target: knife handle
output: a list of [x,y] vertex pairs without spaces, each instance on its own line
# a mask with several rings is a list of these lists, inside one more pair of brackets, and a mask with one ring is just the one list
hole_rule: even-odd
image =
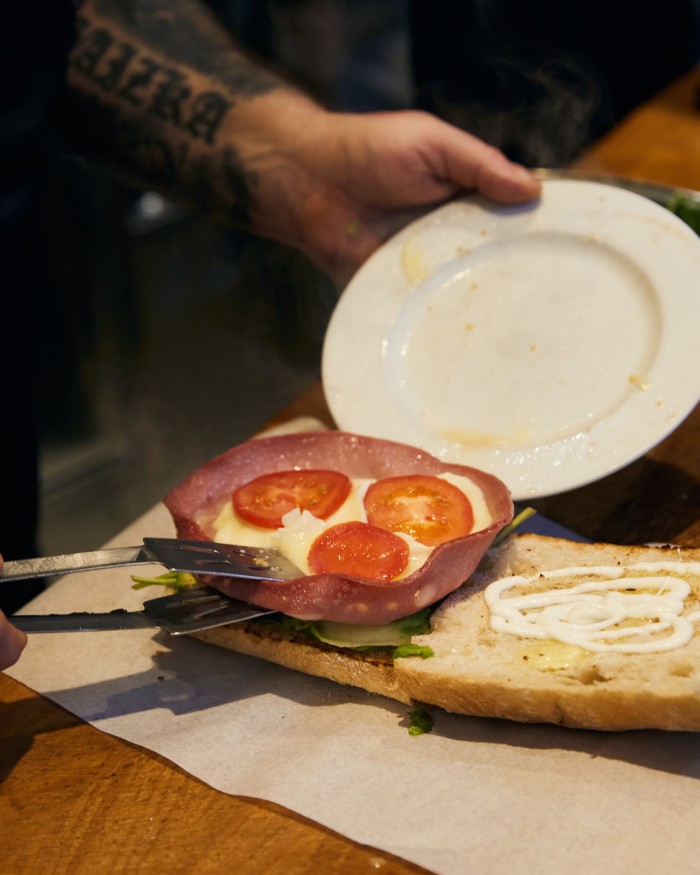
[[87,552],[60,555],[49,557],[8,561],[0,572],[0,581],[28,579],[82,571],[106,569],[146,564],[157,565],[195,575],[214,575],[254,580],[287,581],[303,576],[303,572],[276,550],[203,541],[196,541],[166,538],[145,538],[143,545],[136,547],[116,547]]
[[0,572],[0,584],[6,581],[37,578],[75,572],[122,567],[146,563],[153,564],[156,560],[141,546],[135,547],[119,547],[47,557],[7,561]]

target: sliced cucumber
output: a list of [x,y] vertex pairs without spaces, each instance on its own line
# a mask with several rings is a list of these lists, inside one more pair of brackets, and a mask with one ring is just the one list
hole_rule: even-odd
[[329,621],[316,621],[309,630],[322,642],[339,647],[394,647],[410,643],[412,636],[429,632],[430,628],[429,620],[430,610],[426,609],[412,615],[381,626],[367,626],[347,624]]

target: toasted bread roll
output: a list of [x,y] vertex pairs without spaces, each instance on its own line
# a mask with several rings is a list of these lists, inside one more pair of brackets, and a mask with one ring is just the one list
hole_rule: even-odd
[[[453,712],[529,722],[547,722],[572,727],[603,730],[646,728],[700,731],[700,622],[694,623],[694,635],[687,644],[664,651],[629,653],[609,651],[597,652],[552,639],[525,638],[491,629],[491,613],[483,594],[491,582],[514,575],[530,578],[552,570],[596,566],[632,566],[638,563],[682,562],[691,591],[684,603],[683,614],[687,616],[700,609],[700,576],[688,572],[700,559],[700,549],[633,547],[578,543],[532,535],[511,538],[489,554],[469,584],[447,598],[432,616],[432,632],[413,641],[430,645],[436,656],[426,660],[396,660],[396,673],[399,684],[410,696]],[[562,578],[534,580],[527,589],[539,592],[581,584],[582,577],[576,574]]]
[[[209,630],[196,636],[209,643],[266,659],[296,670],[355,686],[407,703],[416,702],[435,705],[454,713],[600,730],[655,729],[700,731],[700,613],[695,621],[691,615],[700,610],[700,549],[681,549],[674,547],[627,547],[604,544],[584,544],[534,535],[511,536],[502,546],[492,549],[466,584],[446,598],[433,614],[431,633],[413,638],[414,643],[431,647],[434,657],[392,659],[377,654],[338,649],[257,623]],[[626,569],[639,563],[664,563],[663,570],[622,571],[623,580],[641,574],[650,576],[649,591],[640,590],[642,597],[658,595],[657,575],[687,582],[690,590],[677,608],[690,638],[679,645],[663,649],[669,635],[649,619],[625,619],[614,628],[621,628],[621,638],[600,639],[589,647],[601,647],[600,652],[553,638],[532,638],[492,628],[493,608],[488,607],[485,594],[490,583],[515,576],[529,579],[511,590],[514,595],[570,590],[589,576],[580,570],[597,566]],[[631,643],[643,652],[619,652],[608,647],[612,642],[625,647]],[[637,595],[631,583],[620,587],[623,597]],[[540,577],[559,569],[574,569],[563,576]],[[655,649],[644,652],[651,638]]]
[[381,652],[356,651],[327,645],[309,636],[304,636],[275,627],[268,623],[256,621],[244,624],[234,624],[215,628],[192,634],[202,641],[247,655],[257,657],[308,674],[329,679],[342,684],[356,687],[410,704],[410,696],[400,688],[391,656]]

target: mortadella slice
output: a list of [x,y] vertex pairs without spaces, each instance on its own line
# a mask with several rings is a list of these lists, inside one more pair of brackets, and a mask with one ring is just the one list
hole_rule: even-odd
[[436,475],[449,472],[470,478],[482,491],[493,522],[487,528],[436,546],[418,570],[400,580],[389,582],[370,581],[337,574],[309,575],[284,583],[248,581],[232,578],[210,578],[206,582],[229,596],[300,619],[315,620],[323,619],[352,624],[381,625],[411,614],[432,604],[460,586],[475,569],[496,535],[513,517],[513,504],[507,487],[497,477],[467,466],[447,464],[419,449],[394,442],[335,431],[320,431],[251,440],[223,453],[196,470],[165,497],[164,503],[173,518],[178,537],[191,539],[214,540],[213,522],[224,503],[239,486],[265,473],[294,469],[326,468],[343,472],[352,478],[380,478],[418,473]]

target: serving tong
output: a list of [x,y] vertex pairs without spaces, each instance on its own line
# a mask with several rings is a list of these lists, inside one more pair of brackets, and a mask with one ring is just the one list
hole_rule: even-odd
[[[101,550],[6,562],[0,573],[0,585],[6,581],[44,577],[60,574],[134,566],[160,564],[170,570],[198,575],[211,575],[257,580],[284,582],[303,576],[303,572],[276,550],[201,541],[159,538],[145,538],[141,546],[106,548]],[[174,635],[185,634],[274,613],[228,597],[209,587],[196,587],[145,602],[142,611],[118,610],[106,613],[82,613],[39,615],[14,615],[11,622],[26,632],[89,631],[152,627],[160,628]]]

